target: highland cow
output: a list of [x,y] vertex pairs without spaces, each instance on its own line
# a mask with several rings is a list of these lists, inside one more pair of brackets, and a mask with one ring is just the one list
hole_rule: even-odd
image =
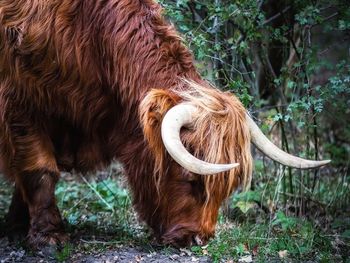
[[160,242],[177,246],[187,246],[193,243],[204,244],[214,235],[219,206],[236,188],[249,186],[252,170],[250,147],[251,140],[267,155],[282,164],[300,168],[318,167],[329,162],[305,160],[291,156],[279,149],[266,139],[247,114],[239,100],[232,94],[219,91],[202,79],[196,70],[192,56],[173,27],[162,18],[160,6],[152,0],[0,0],[0,160],[3,172],[7,178],[16,184],[7,219],[12,226],[27,231],[28,242],[34,249],[49,244],[58,244],[66,241],[62,220],[55,202],[54,190],[61,171],[76,171],[84,173],[104,167],[114,160],[122,162],[132,192],[134,205],[141,220],[146,222]]

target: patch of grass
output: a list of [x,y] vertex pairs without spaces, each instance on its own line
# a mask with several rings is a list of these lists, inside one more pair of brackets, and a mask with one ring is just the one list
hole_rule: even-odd
[[7,212],[10,204],[11,199],[11,195],[13,190],[12,184],[7,181],[3,178],[1,178],[1,173],[0,176],[0,218],[3,218]]
[[59,262],[63,262],[67,261],[70,257],[73,251],[73,247],[72,245],[68,243],[61,250],[56,252],[55,257],[55,259]]
[[248,257],[257,262],[280,261],[304,262],[308,261],[325,262],[347,262],[350,258],[350,221],[348,205],[349,191],[349,177],[325,177],[320,179],[318,183],[318,194],[312,196],[310,191],[306,190],[303,197],[308,202],[309,208],[305,212],[304,216],[296,216],[299,211],[295,201],[301,201],[299,195],[288,195],[286,199],[282,192],[283,172],[278,179],[260,174],[258,170],[253,190],[237,194],[232,197],[228,205],[220,216],[216,236],[206,247],[193,247],[192,251],[198,255],[208,255],[216,262],[224,262],[228,260],[238,261]]
[[132,207],[130,195],[127,189],[121,187],[117,178],[108,178],[100,180],[86,180],[84,177],[82,181],[76,180],[62,180],[57,186],[56,191],[57,203],[61,212],[67,223],[68,229],[73,240],[79,239],[88,247],[98,244],[100,247],[105,245],[107,247],[113,245],[145,242],[145,229],[139,225],[135,212]]
[[107,227],[112,224],[127,225],[135,222],[134,213],[131,204],[131,200],[127,190],[119,187],[116,181],[117,180],[109,179],[98,181],[85,182],[69,181],[61,181],[56,188],[57,203],[64,218],[65,217],[70,225],[74,226],[91,223],[98,227]]
[[[227,209],[220,214],[216,235],[207,246],[201,247],[195,246],[190,249],[196,255],[209,256],[215,263],[230,260],[236,261],[250,255],[255,262],[277,261],[301,261],[334,262],[346,261],[349,255],[350,241],[350,220],[346,213],[336,215],[328,221],[329,211],[334,211],[330,204],[324,216],[320,218],[303,218],[295,217],[290,211],[283,209],[279,197],[278,180],[261,180],[257,183],[255,190],[234,195],[231,199]],[[67,261],[74,253],[95,254],[110,249],[115,249],[121,246],[140,246],[150,250],[155,249],[150,245],[147,229],[139,224],[131,200],[129,191],[121,186],[120,180],[115,175],[102,178],[95,176],[90,180],[78,176],[65,175],[57,186],[56,191],[57,203],[62,214],[72,241],[56,254],[56,260],[60,262]],[[13,189],[9,183],[0,180],[0,216],[3,217],[8,209]],[[328,192],[334,192],[337,188],[339,196],[346,196],[347,181],[343,184],[338,183],[328,184],[334,188]],[[325,193],[323,202],[336,203],[339,208],[341,204],[328,193]],[[172,248],[158,248],[163,252],[172,253]],[[322,184],[319,189],[324,189]]]
[[258,262],[266,262],[267,259],[290,260],[296,261],[319,260],[325,260],[332,263],[335,259],[340,260],[339,256],[335,256],[331,238],[313,226],[310,222],[296,218],[284,217],[282,222],[279,217],[271,221],[267,218],[254,224],[249,223],[237,224],[228,221],[224,224],[219,224],[216,236],[206,247],[192,247],[192,251],[199,255],[210,255],[214,262],[219,262],[225,260],[232,259],[237,260],[244,256],[250,255]]

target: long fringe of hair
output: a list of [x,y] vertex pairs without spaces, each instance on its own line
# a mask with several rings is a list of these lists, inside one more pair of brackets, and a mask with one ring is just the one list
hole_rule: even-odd
[[172,158],[167,154],[163,145],[160,133],[162,119],[168,110],[176,104],[184,102],[194,105],[199,109],[193,126],[193,130],[182,134],[182,140],[185,146],[198,158],[211,163],[233,163],[237,162],[241,165],[225,173],[213,175],[203,176],[207,200],[207,204],[214,193],[221,193],[225,198],[229,196],[236,187],[240,184],[244,190],[250,186],[252,170],[252,159],[250,151],[250,134],[245,120],[246,111],[240,101],[232,94],[222,92],[215,88],[207,84],[203,85],[190,80],[182,79],[177,86],[170,91],[157,89],[151,90],[140,105],[140,114],[145,136],[151,149],[154,154],[155,168],[154,174],[158,187],[164,172],[166,172],[166,162],[167,158]]

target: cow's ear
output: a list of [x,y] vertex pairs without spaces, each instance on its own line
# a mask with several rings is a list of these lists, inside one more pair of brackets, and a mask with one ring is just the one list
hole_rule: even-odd
[[144,128],[148,128],[145,126],[155,127],[160,125],[163,118],[166,112],[172,107],[177,104],[180,100],[179,96],[172,92],[168,90],[156,89],[152,89],[145,97],[142,101],[140,105],[140,110],[139,108],[140,114],[141,122]]
[[139,112],[140,119],[145,137],[147,140],[151,150],[154,152],[157,157],[163,156],[164,152],[164,148],[161,137],[161,126],[162,120],[164,116],[169,109],[177,104],[181,101],[180,97],[175,93],[168,90],[156,89],[152,89],[145,97],[142,101],[140,105]]

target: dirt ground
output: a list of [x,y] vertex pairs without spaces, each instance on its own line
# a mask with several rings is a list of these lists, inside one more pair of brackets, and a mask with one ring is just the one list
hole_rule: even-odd
[[9,243],[8,238],[0,238],[0,263],[15,262],[31,263],[34,262],[38,263],[55,262],[63,262],[106,263],[119,262],[124,263],[153,262],[151,263],[170,262],[201,262],[199,263],[212,262],[208,257],[198,257],[193,255],[191,251],[185,249],[181,250],[173,249],[161,249],[161,250],[138,247],[126,246],[121,246],[106,250],[102,252],[81,251],[83,252],[75,251],[68,257],[64,259],[64,255],[52,253],[48,256],[42,252],[35,253],[25,250],[23,247]]

